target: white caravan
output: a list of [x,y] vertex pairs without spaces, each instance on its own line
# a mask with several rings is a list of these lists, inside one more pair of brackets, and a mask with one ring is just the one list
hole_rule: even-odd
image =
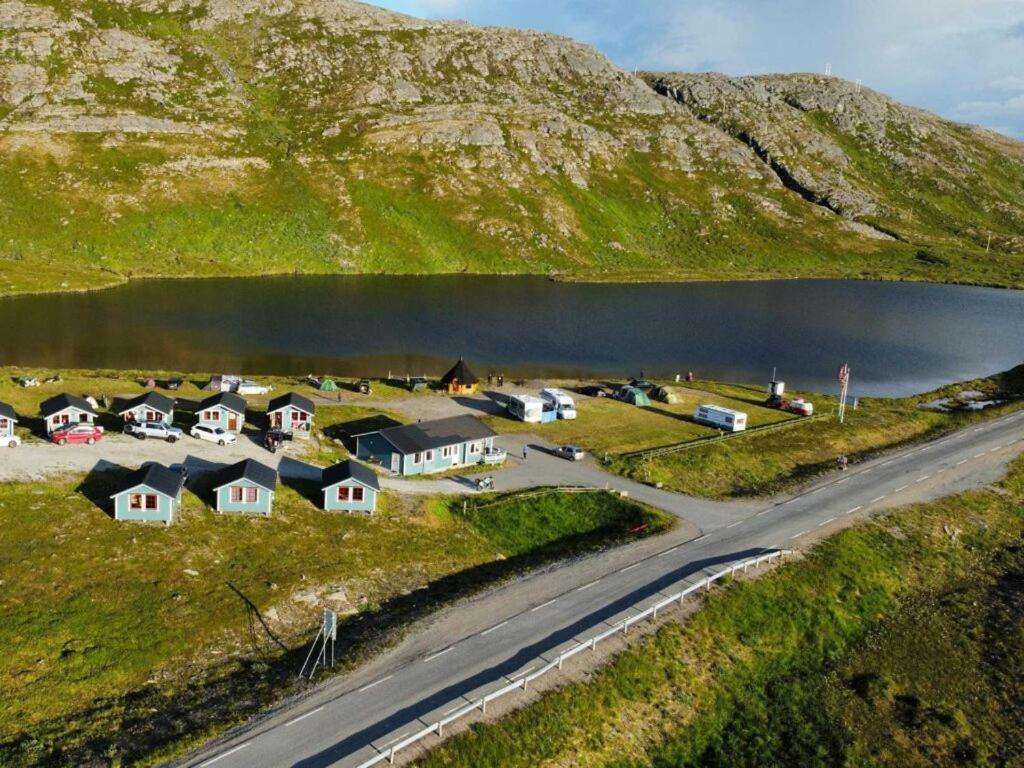
[[541,398],[531,395],[523,394],[510,396],[507,405],[507,410],[510,416],[525,422],[532,423],[539,423],[543,421],[544,402]]
[[747,413],[741,412],[710,404],[698,406],[692,418],[699,423],[729,432],[745,431],[747,424]]
[[576,411],[574,402],[571,396],[563,390],[555,388],[545,388],[541,390],[541,398],[547,403],[555,409],[558,418],[570,420],[576,418]]

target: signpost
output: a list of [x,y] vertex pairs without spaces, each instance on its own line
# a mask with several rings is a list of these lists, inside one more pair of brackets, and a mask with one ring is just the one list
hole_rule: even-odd
[[845,415],[846,403],[848,392],[850,376],[850,368],[847,362],[838,368],[837,378],[840,385],[840,400],[838,413],[840,423],[844,423]]
[[[325,608],[322,624],[300,671],[300,677],[304,676],[308,665],[319,645],[319,650],[309,671],[309,679],[312,680],[318,666],[329,666],[333,669],[335,662],[335,644],[337,637],[337,613],[333,610]],[[331,649],[328,655],[328,643]]]

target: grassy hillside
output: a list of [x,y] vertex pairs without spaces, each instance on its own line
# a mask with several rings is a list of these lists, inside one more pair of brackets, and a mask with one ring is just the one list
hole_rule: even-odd
[[895,512],[846,530],[818,546],[804,559],[756,582],[738,583],[709,597],[703,609],[684,624],[671,622],[586,680],[543,695],[540,700],[496,723],[478,726],[453,738],[415,764],[424,767],[578,765],[621,768],[705,766],[838,765],[891,766],[1018,765],[1024,738],[1022,588],[1024,581],[1024,461],[1018,460],[1003,485]]
[[[665,95],[575,41],[536,33],[412,19],[347,0],[304,0],[285,6],[229,0],[148,1],[80,0],[13,0],[0,8],[0,268],[0,293],[89,288],[140,276],[368,272],[407,273],[469,272],[554,274],[585,279],[849,276],[1023,285],[1021,196],[1024,171],[1019,144],[927,116],[931,133],[921,138],[916,111],[894,111],[886,130],[892,153],[877,154],[873,137],[835,130],[833,100],[800,112],[781,97],[767,107],[794,147],[841,146],[846,158],[825,151],[812,170],[838,188],[837,167],[857,193],[879,198],[870,211],[821,207],[786,188],[770,164],[726,126]],[[828,94],[838,80],[803,84],[809,94]],[[878,228],[896,231],[900,240],[878,239]],[[729,93],[730,104],[744,105],[745,93]]]

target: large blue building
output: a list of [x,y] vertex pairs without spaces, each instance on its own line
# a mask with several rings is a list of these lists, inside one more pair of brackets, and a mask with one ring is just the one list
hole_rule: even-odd
[[393,427],[357,436],[356,454],[358,458],[377,463],[391,472],[404,476],[435,473],[479,463],[487,450],[492,447],[496,433],[479,419],[468,414],[439,420]]

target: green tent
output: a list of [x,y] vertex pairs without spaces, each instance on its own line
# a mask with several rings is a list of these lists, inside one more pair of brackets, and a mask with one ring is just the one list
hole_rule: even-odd
[[639,407],[651,406],[650,397],[642,390],[635,387],[625,387],[622,399],[627,402]]
[[328,392],[332,392],[337,390],[338,388],[336,384],[333,380],[329,378],[325,378],[320,385],[320,391]]

